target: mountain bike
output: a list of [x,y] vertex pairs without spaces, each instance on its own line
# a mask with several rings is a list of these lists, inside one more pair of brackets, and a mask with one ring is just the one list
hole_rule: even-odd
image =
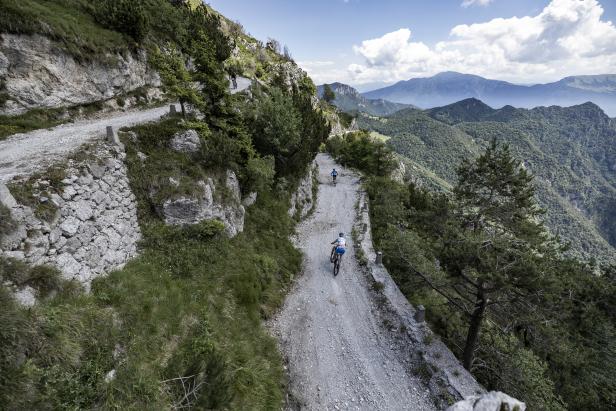
[[333,264],[333,272],[334,276],[337,276],[339,272],[343,254],[336,252],[334,248],[331,257],[330,255],[330,260]]

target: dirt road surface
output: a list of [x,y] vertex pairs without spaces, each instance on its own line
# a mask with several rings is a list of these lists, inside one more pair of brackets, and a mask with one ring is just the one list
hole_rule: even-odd
[[88,119],[62,125],[49,129],[36,130],[31,132],[14,135],[0,142],[0,183],[8,181],[17,175],[25,175],[42,170],[57,161],[61,160],[84,144],[104,138],[106,134],[106,126],[112,126],[116,132],[119,128],[157,120],[169,111],[169,105],[141,111],[134,111],[112,115],[97,119]]
[[[400,353],[384,329],[371,293],[367,279],[360,269],[356,260],[351,238],[351,231],[356,215],[355,205],[358,197],[359,179],[357,175],[336,165],[328,155],[320,154],[317,158],[319,169],[319,189],[318,200],[314,214],[298,226],[297,244],[305,254],[303,274],[288,297],[282,310],[272,325],[288,363],[292,399],[289,409],[316,410],[432,410],[436,409],[426,388],[417,377],[409,372]],[[340,231],[344,232],[349,243],[338,276],[334,278],[329,260],[330,244]],[[339,170],[338,185],[332,186],[329,174],[334,166]]]

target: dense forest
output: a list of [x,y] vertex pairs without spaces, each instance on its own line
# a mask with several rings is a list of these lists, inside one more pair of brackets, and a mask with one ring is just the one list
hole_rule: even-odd
[[603,266],[598,276],[594,267],[565,255],[561,244],[543,226],[545,210],[538,206],[534,176],[522,166],[507,144],[493,139],[477,157],[458,162],[452,193],[430,191],[413,183],[403,184],[392,180],[387,176],[398,165],[393,152],[385,143],[362,132],[328,140],[328,150],[344,164],[361,170],[368,176],[365,186],[370,198],[372,228],[376,247],[384,253],[384,262],[400,288],[413,304],[423,304],[433,328],[486,388],[501,390],[525,401],[532,410],[584,409],[606,410],[616,408],[616,382],[613,377],[616,367],[616,266]]

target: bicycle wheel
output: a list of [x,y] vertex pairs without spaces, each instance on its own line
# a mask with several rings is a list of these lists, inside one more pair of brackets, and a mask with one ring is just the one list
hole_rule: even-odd
[[335,259],[334,264],[333,272],[334,276],[337,276],[339,272],[340,268],[340,257],[337,255]]

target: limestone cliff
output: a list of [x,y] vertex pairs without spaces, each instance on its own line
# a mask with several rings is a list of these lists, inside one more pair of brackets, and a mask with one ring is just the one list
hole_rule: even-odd
[[148,67],[146,53],[142,52],[109,55],[102,59],[87,61],[78,61],[48,38],[38,35],[29,36],[25,35],[2,34],[0,41],[0,82],[4,87],[7,99],[4,106],[0,106],[0,115],[16,115],[35,108],[51,108],[66,107],[91,103],[115,98],[141,87],[157,87],[161,84],[158,74]]

